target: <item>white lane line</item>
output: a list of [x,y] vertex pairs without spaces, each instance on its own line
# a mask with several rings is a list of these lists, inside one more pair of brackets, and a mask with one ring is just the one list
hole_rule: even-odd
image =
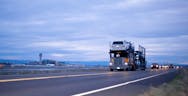
[[40,77],[36,77],[28,78],[22,78],[14,79],[10,79],[0,80],[0,84],[2,82],[11,82],[20,81],[33,80],[37,80],[46,79],[59,78],[71,77],[75,77],[88,76],[102,75],[107,74],[111,74],[111,72],[107,72],[103,73],[99,73],[89,74],[84,74],[70,75],[56,76]]
[[98,89],[90,91],[77,94],[71,96],[82,96],[91,94],[103,91],[108,90],[114,88],[123,86],[133,83],[140,81],[141,81],[152,78],[158,76],[163,75],[168,73],[170,72],[163,72],[165,73],[161,73],[159,74],[146,77],[134,80],[123,83],[111,86]]

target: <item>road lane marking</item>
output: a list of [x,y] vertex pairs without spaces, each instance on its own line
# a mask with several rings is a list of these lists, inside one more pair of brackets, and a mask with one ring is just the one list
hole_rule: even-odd
[[107,72],[103,73],[99,73],[89,74],[84,74],[70,75],[56,76],[40,77],[36,77],[28,78],[24,78],[12,79],[8,79],[0,80],[0,84],[2,82],[10,82],[21,81],[34,80],[39,80],[46,79],[59,78],[71,77],[75,77],[88,76],[94,76],[99,75],[112,74],[112,72]]
[[119,84],[111,86],[98,89],[90,91],[77,94],[71,96],[83,96],[95,93],[107,90],[119,87],[127,85],[133,83],[141,81],[155,77],[169,73],[170,72],[166,72],[162,73],[150,76],[138,79],[134,80]]

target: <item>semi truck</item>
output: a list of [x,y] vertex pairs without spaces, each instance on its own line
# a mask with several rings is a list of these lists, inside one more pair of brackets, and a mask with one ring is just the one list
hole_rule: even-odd
[[133,71],[138,69],[145,70],[146,68],[146,56],[145,58],[146,49],[140,45],[138,46],[138,50],[135,50],[135,48],[133,44],[133,43],[125,41],[112,41],[114,42],[110,43],[110,50],[109,52],[110,56],[110,60],[109,65],[110,71],[119,70],[117,71],[122,70],[131,70]]

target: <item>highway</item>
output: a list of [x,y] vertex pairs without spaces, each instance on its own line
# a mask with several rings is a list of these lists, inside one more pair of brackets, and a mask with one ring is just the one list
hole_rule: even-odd
[[151,85],[153,86],[157,86],[170,81],[175,77],[178,72],[176,69],[164,70],[151,70],[149,69],[145,71],[127,71],[113,72],[107,71],[101,72],[72,72],[56,73],[52,74],[24,75],[11,75],[5,76],[1,75],[0,78],[0,96],[81,96],[85,95],[90,96],[137,96],[142,93],[149,89]]

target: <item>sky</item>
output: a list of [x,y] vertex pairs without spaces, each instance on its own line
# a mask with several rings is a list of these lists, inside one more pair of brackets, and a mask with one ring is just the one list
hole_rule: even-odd
[[146,48],[147,60],[149,62],[167,62],[188,64],[188,17],[188,0],[0,0],[0,59],[25,60],[38,60],[38,54],[43,52],[43,58],[64,61],[109,61],[109,43],[118,40],[125,40],[133,42],[135,46],[141,45]]

